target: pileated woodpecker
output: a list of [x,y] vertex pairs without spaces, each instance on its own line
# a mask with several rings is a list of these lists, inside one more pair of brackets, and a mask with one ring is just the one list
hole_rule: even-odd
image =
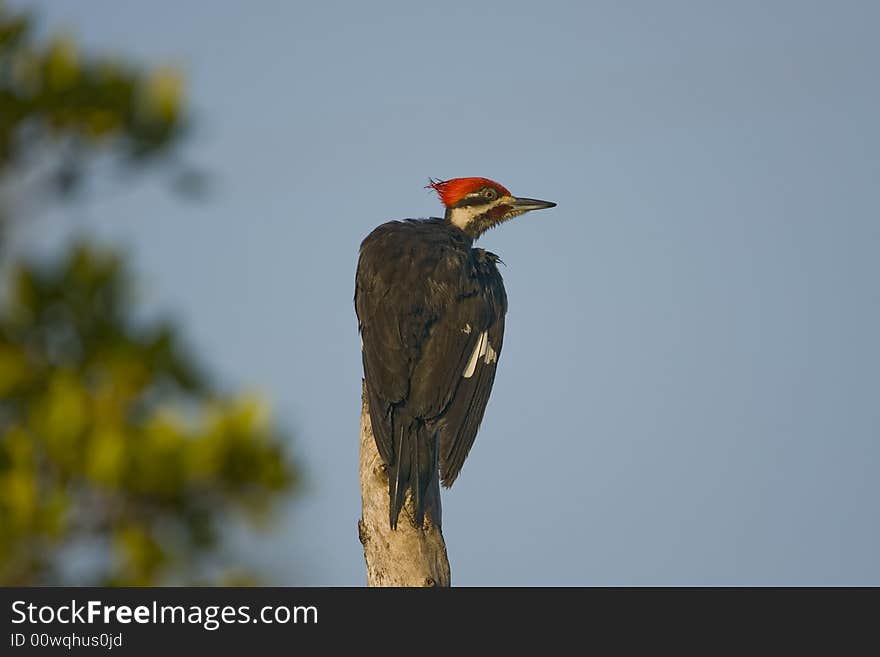
[[495,254],[471,246],[486,230],[532,210],[554,207],[556,203],[512,196],[506,188],[486,178],[460,178],[430,183],[446,207],[445,218],[393,221],[378,226],[361,244],[355,284],[355,307],[359,322],[367,398],[375,443],[389,475],[389,521],[394,529],[409,489],[415,504],[414,524],[421,527],[426,510],[436,525],[441,523],[439,484],[450,487],[458,475],[477,434],[491,390],[502,345],[507,299]]

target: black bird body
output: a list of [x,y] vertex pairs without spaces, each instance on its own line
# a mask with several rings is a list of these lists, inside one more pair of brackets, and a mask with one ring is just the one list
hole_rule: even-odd
[[377,227],[362,241],[356,274],[355,305],[362,341],[362,356],[370,418],[377,449],[387,469],[389,480],[389,521],[395,528],[408,491],[412,494],[415,511],[412,523],[421,527],[426,511],[437,526],[441,523],[440,482],[449,487],[455,481],[472,446],[484,414],[494,380],[503,340],[507,298],[495,255],[472,244],[487,229],[530,210],[553,207],[554,203],[513,197],[505,188],[485,178],[463,178],[431,183],[447,207],[444,219],[390,221]]
[[442,219],[391,221],[378,227],[362,242],[356,280],[355,304],[363,342],[362,353],[371,422],[378,450],[390,473],[390,522],[394,526],[411,485],[416,511],[415,523],[419,525],[426,510],[439,525],[441,512],[437,471],[447,487],[455,480],[474,441],[489,398],[502,345],[507,299],[495,254],[472,247],[472,237]]

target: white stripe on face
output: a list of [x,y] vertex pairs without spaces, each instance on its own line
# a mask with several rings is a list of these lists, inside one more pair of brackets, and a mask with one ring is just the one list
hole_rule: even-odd
[[493,201],[488,201],[483,204],[452,207],[449,219],[452,224],[465,231],[469,225],[478,217],[499,205],[511,205],[514,201],[513,197],[507,196],[502,196]]

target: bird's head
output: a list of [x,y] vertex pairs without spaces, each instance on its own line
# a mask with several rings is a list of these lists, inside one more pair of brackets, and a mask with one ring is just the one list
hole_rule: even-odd
[[507,220],[533,210],[555,207],[555,203],[535,199],[514,197],[504,186],[485,178],[468,177],[439,181],[432,180],[428,186],[437,192],[446,209],[446,220],[475,239],[487,230]]

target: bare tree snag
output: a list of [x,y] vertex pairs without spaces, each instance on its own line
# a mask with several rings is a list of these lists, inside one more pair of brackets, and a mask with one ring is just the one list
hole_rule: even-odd
[[422,528],[416,527],[412,524],[413,512],[412,500],[408,497],[396,529],[392,530],[389,525],[389,507],[388,478],[375,444],[368,409],[368,401],[364,390],[362,394],[362,408],[360,428],[360,478],[362,502],[362,516],[358,523],[359,539],[363,545],[367,571],[367,581],[369,587],[397,587],[450,586],[451,575],[444,540],[440,527],[434,525],[427,514]]

